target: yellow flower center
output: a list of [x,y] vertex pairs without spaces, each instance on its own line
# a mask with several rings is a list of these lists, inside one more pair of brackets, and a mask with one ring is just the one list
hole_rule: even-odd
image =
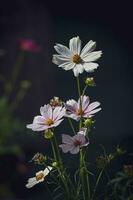
[[77,64],[81,62],[81,57],[77,54],[76,54],[72,57],[72,61]]
[[44,175],[41,171],[40,173],[36,175],[36,180],[38,181],[42,179],[43,177],[44,179]]
[[54,122],[52,119],[46,119],[44,122],[44,124],[49,126],[55,123]]
[[82,115],[84,114],[84,111],[80,108],[76,110],[76,115],[79,115],[77,116]]

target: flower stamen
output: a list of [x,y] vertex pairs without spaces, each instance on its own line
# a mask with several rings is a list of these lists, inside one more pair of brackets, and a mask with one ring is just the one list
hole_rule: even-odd
[[44,174],[42,172],[36,175],[36,180],[38,181],[44,178]]
[[81,145],[81,141],[79,140],[75,140],[74,143],[75,146],[77,146]]
[[80,108],[76,110],[76,115],[78,115],[79,116],[84,114],[84,111]]
[[44,124],[49,126],[55,123],[54,122],[52,119],[46,119],[44,122]]
[[81,62],[81,57],[77,54],[76,54],[72,57],[72,61],[77,64]]

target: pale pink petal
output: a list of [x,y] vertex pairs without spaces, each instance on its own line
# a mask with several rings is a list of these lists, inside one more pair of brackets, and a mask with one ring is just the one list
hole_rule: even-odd
[[86,134],[87,128],[81,128],[77,134],[81,134],[85,136],[86,136]]
[[73,147],[70,151],[71,154],[77,154],[79,152],[80,148],[79,146],[75,146],[77,147]]
[[71,56],[71,52],[70,49],[69,49],[65,46],[61,44],[56,44],[54,47],[57,52],[58,53],[62,55],[68,57],[66,56],[70,57]]
[[47,129],[47,126],[43,125],[35,124],[30,124],[26,126],[28,128],[33,130],[34,131],[42,131]]
[[53,120],[56,121],[63,117],[64,116],[65,116],[66,111],[65,107],[63,108],[60,106],[56,107],[55,108],[53,111]]
[[50,128],[55,127],[59,125],[64,119],[60,119],[62,120],[59,120],[53,123],[55,124],[52,125],[48,127]]
[[36,116],[35,118],[34,116],[33,123],[33,124],[37,124],[35,123],[42,125],[44,125],[44,120],[46,119],[42,116]]
[[78,36],[76,37],[72,37],[74,38],[70,39],[69,46],[71,52],[73,52],[73,54],[78,54],[79,56],[81,49],[81,41],[79,37]]
[[65,105],[66,109],[70,111],[76,113],[74,112],[78,109],[78,105],[76,101],[72,99],[73,100],[68,100]]
[[90,52],[92,52],[96,47],[96,42],[95,42],[91,40],[84,46],[84,47],[81,52],[81,56],[82,58],[87,54]]
[[[96,109],[95,109],[91,111],[89,111],[89,115],[92,115],[100,111],[101,109],[102,108],[98,108]],[[86,112],[86,114],[87,114],[87,113]]]
[[92,62],[97,60],[101,57],[102,53],[102,51],[94,51],[96,52],[92,52],[88,54],[87,53],[85,57],[84,55],[84,58],[82,58],[84,62]]
[[65,143],[72,144],[73,142],[73,140],[71,136],[70,135],[62,134],[62,142]]
[[90,104],[85,112],[89,112],[93,110],[99,106],[100,104],[100,102],[96,102],[98,101],[94,102]]
[[58,146],[62,149],[62,150],[65,154],[66,153],[70,151],[73,147],[73,145],[69,144],[62,144]]
[[48,105],[48,108],[47,113],[48,119],[52,119],[53,112],[52,107],[51,105]]
[[[89,96],[84,96],[86,95],[82,96],[81,97],[82,110],[85,111],[85,110],[88,106],[90,101]],[[78,108],[80,108],[80,99],[79,97],[78,104]]]
[[40,112],[42,116],[46,119],[50,118],[49,117],[49,113],[48,115],[49,106],[51,105],[47,104],[49,105],[45,105],[40,108]]
[[67,112],[65,116],[66,117],[68,117],[74,119],[74,120],[79,121],[81,117],[73,113],[72,114],[68,112]]
[[73,137],[73,141],[77,140],[81,142],[81,144],[84,144],[85,142],[85,136],[82,134],[78,134]]

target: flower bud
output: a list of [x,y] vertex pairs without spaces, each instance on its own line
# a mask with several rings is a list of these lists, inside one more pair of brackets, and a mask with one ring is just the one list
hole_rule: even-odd
[[85,81],[85,84],[88,86],[95,86],[96,85],[94,81],[94,78],[92,77],[87,77]]
[[45,130],[44,134],[44,138],[47,139],[51,139],[53,137],[53,133],[50,129],[46,129],[48,130]]
[[62,101],[58,98],[60,97],[54,97],[54,98],[50,100],[50,104],[52,107],[61,106],[62,106]]
[[92,118],[90,118],[86,119],[83,123],[85,128],[89,128],[90,129],[94,123],[94,119],[93,121]]
[[37,164],[43,164],[47,159],[47,157],[43,155],[44,154],[37,152],[39,153],[37,153],[33,156],[32,161],[36,162],[34,163]]
[[54,161],[52,164],[52,167],[57,168],[58,166],[58,162]]

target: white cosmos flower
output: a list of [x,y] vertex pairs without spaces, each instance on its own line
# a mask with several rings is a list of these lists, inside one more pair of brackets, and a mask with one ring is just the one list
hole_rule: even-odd
[[26,185],[27,188],[30,188],[39,183],[44,181],[45,178],[49,173],[52,169],[53,168],[49,166],[43,170],[40,171],[36,173],[35,177],[30,178],[28,179],[28,183]]
[[84,72],[84,70],[87,72],[93,72],[96,68],[97,70],[98,64],[93,62],[97,60],[101,57],[102,53],[102,51],[93,51],[96,47],[96,42],[95,42],[91,40],[86,44],[82,50],[81,49],[81,41],[79,37],[80,36],[78,36],[71,39],[70,38],[69,44],[69,48],[61,44],[56,44],[54,47],[56,51],[59,54],[54,54],[53,57],[52,62],[65,70],[73,70],[74,74],[76,77]]

